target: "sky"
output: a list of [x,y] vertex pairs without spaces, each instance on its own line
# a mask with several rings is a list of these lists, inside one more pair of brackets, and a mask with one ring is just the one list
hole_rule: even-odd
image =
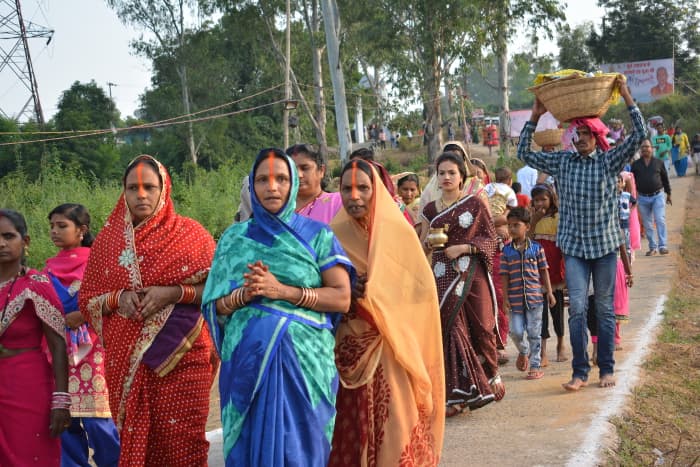
[[[104,0],[22,0],[22,11],[26,25],[30,22],[53,29],[54,34],[50,44],[46,45],[45,39],[30,39],[30,49],[41,102],[46,120],[50,119],[56,112],[61,93],[69,88],[75,81],[86,82],[93,80],[108,93],[109,89],[107,83],[112,82],[111,94],[123,118],[133,114],[138,106],[138,97],[150,85],[150,65],[146,59],[136,56],[130,48],[130,41],[139,37],[140,32],[121,23],[114,11],[109,8]],[[19,110],[28,97],[28,93],[15,78],[3,70],[0,76],[0,109],[11,115]],[[603,10],[597,6],[597,0],[569,0],[566,10],[567,21],[573,26],[589,21],[599,22]],[[539,53],[557,53],[556,41],[542,40],[539,46]],[[517,38],[511,49],[515,52],[528,48],[523,38]]]

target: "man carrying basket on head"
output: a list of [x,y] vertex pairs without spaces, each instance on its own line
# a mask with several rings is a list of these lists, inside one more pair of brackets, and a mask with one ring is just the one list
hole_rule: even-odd
[[619,75],[615,82],[629,109],[634,131],[620,144],[611,150],[606,138],[607,128],[598,118],[574,118],[570,123],[576,127],[575,149],[555,152],[533,152],[530,148],[532,136],[539,119],[547,110],[542,102],[536,98],[532,110],[531,118],[521,132],[517,155],[519,159],[532,167],[552,175],[556,181],[560,200],[560,217],[556,241],[564,256],[567,285],[570,297],[569,320],[573,374],[571,380],[563,384],[564,389],[575,392],[587,384],[590,367],[587,351],[588,338],[586,328],[587,296],[589,277],[593,278],[598,328],[598,362],[601,388],[615,386],[614,369],[614,346],[615,318],[613,308],[613,297],[617,259],[616,252],[623,241],[618,223],[616,184],[617,176],[636,152],[645,136],[644,121],[640,111],[636,106],[623,77]]

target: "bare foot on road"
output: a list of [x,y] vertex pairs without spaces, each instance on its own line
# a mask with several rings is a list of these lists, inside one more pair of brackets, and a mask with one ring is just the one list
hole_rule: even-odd
[[556,361],[559,362],[564,362],[568,360],[568,357],[563,353],[561,353],[557,355]]
[[542,356],[541,363],[541,367],[546,367],[550,364],[549,363],[547,356]]
[[569,382],[565,383],[562,384],[562,386],[565,390],[570,391],[577,391],[583,387],[587,386],[588,383],[579,378],[572,378]]
[[616,381],[614,375],[612,374],[606,374],[608,375],[601,376],[599,383],[599,387],[604,388],[614,387],[616,385]]

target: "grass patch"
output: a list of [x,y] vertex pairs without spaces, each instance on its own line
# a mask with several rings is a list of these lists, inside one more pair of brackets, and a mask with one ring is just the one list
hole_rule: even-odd
[[696,194],[700,189],[700,179],[695,179],[694,187],[690,191],[683,236],[682,253],[678,259],[678,273],[676,284],[665,305],[664,318],[657,342],[653,345],[652,352],[643,366],[645,373],[642,384],[633,390],[631,400],[626,415],[611,420],[617,429],[619,443],[615,451],[609,453],[605,465],[636,466],[668,465],[675,466],[700,465],[700,345],[700,229],[700,206],[695,202]]

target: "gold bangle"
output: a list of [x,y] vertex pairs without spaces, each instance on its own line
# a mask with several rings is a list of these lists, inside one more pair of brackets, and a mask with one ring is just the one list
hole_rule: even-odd
[[297,301],[295,304],[295,306],[302,307],[304,302],[305,302],[307,294],[306,291],[307,289],[304,287],[300,287],[301,295],[301,297]]

